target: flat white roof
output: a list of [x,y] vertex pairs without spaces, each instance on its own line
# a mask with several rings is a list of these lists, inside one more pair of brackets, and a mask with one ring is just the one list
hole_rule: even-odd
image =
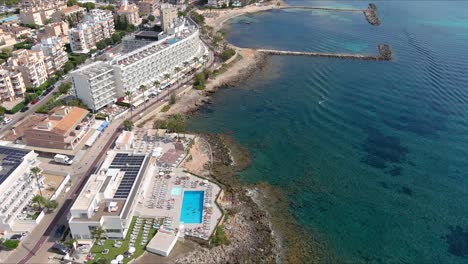
[[168,256],[177,241],[179,233],[175,233],[173,232],[160,229],[148,244],[146,248],[149,251],[153,253],[165,256]]

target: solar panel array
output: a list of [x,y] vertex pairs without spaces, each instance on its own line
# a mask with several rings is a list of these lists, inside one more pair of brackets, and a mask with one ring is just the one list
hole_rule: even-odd
[[2,184],[18,166],[22,163],[24,156],[30,152],[29,150],[23,150],[12,148],[0,146],[0,157],[1,163],[0,180],[0,184]]
[[117,153],[109,167],[111,169],[119,169],[125,173],[118,188],[115,194],[114,193],[114,198],[128,198],[129,194],[134,183],[142,166],[145,156],[133,156],[123,153]]

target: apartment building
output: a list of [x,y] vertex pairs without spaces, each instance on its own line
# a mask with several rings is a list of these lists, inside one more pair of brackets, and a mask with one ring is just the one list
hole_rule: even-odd
[[46,148],[61,149],[74,149],[85,136],[94,120],[87,117],[89,111],[78,107],[58,106],[51,110],[48,116],[44,116],[43,120],[34,126],[26,129],[24,132],[23,141],[29,146]]
[[78,24],[76,28],[72,28],[68,33],[71,48],[73,52],[78,53],[88,53],[92,49],[96,48],[96,43],[106,38],[110,38],[115,31],[113,17],[111,12],[106,10],[93,9],[86,15],[84,21]]
[[12,46],[17,43],[15,36],[9,32],[5,32],[4,30],[0,28],[0,49],[13,47]]
[[143,16],[155,15],[157,8],[158,10],[159,0],[143,0],[138,2],[138,6],[140,14]]
[[139,10],[136,4],[128,4],[126,0],[124,0],[122,4],[117,12],[118,19],[122,21],[126,20],[128,23],[137,26],[141,24],[141,19],[139,15]]
[[37,87],[46,81],[48,77],[46,66],[44,60],[44,53],[40,50],[29,50],[21,49],[19,50],[13,51],[11,57],[7,61],[8,69],[13,71],[17,70],[17,71],[21,72],[24,82],[27,88]]
[[76,95],[89,107],[87,108],[96,111],[108,105],[112,105],[117,99],[116,82],[113,72],[113,67],[107,63],[101,62],[95,62],[79,69],[71,73]]
[[178,12],[176,7],[170,4],[165,3],[167,4],[162,4],[160,10],[162,27],[164,32],[166,32],[169,28],[173,27],[178,17]]
[[[31,231],[25,225],[21,225],[21,221],[20,216],[25,208],[31,201],[33,197],[38,191],[38,187],[37,182],[31,172],[31,168],[38,166],[37,154],[31,150],[0,146],[0,206],[0,230],[8,232],[12,232]],[[43,185],[43,180],[41,177],[39,184]]]
[[19,26],[17,23],[13,22],[5,22],[1,24],[0,27],[3,31],[11,33],[14,36],[16,36],[16,38],[22,38],[31,37],[31,29],[26,27]]
[[61,37],[64,43],[69,43],[68,36],[68,34],[69,26],[67,22],[56,22],[47,25],[44,27],[45,31],[45,37]]
[[105,230],[105,236],[109,239],[121,239],[125,238],[134,215],[137,202],[136,196],[142,189],[142,183],[146,175],[154,170],[154,166],[149,166],[150,158],[147,154],[135,154],[131,151],[111,150],[97,173],[90,176],[86,184],[70,209],[69,227],[72,235],[80,245],[89,244],[93,244],[93,238],[92,231],[99,227]]
[[229,1],[227,0],[208,0],[207,6],[209,6],[218,8],[225,7],[229,6]]
[[44,3],[43,5],[35,6],[24,8],[20,10],[20,18],[21,22],[25,24],[29,24],[44,25],[48,19],[52,19],[52,15],[56,12],[67,7],[63,2],[56,2],[54,3]]
[[68,60],[68,56],[66,52],[64,47],[65,43],[63,41],[60,37],[50,37],[48,38],[43,38],[40,43],[32,47],[32,50],[42,51],[44,55],[44,61],[46,66],[47,74],[50,76],[54,74],[58,70],[62,68]]
[[0,66],[0,102],[10,101],[14,101],[15,99],[24,97],[26,90],[26,86],[25,86],[21,72],[17,71],[11,71]]
[[84,18],[84,17],[86,13],[86,9],[77,5],[72,5],[74,6],[67,7],[60,10],[55,11],[52,15],[52,17],[55,22],[59,22],[64,21],[67,17],[81,18],[79,17]]

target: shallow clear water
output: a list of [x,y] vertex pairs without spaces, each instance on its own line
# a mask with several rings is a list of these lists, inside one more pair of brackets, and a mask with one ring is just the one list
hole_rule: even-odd
[[202,221],[202,213],[204,197],[204,191],[184,191],[184,193],[181,212],[180,219],[181,222],[186,224],[201,223]]
[[[228,26],[228,40],[237,46],[313,51],[377,54],[377,44],[384,42],[392,45],[395,61],[381,62],[322,58],[275,56],[270,58],[266,68],[238,87],[221,90],[214,95],[214,104],[207,106],[189,122],[189,129],[206,132],[229,132],[252,152],[253,164],[241,177],[247,182],[267,182],[282,189],[289,197],[291,215],[307,230],[316,235],[326,244],[330,253],[347,262],[467,263],[468,259],[468,192],[467,163],[468,131],[467,121],[468,105],[468,3],[459,1],[430,2],[416,1],[389,1],[377,3],[382,24],[379,28],[369,25],[362,14],[297,10],[273,11],[235,18]],[[367,7],[367,2],[288,1],[289,4],[348,7]]]

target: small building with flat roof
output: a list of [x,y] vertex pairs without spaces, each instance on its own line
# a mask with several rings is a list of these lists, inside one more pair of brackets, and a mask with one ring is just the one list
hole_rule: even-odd
[[179,235],[179,231],[177,232],[170,231],[162,229],[160,229],[148,244],[145,249],[155,254],[156,254],[168,257],[169,255],[176,243]]

